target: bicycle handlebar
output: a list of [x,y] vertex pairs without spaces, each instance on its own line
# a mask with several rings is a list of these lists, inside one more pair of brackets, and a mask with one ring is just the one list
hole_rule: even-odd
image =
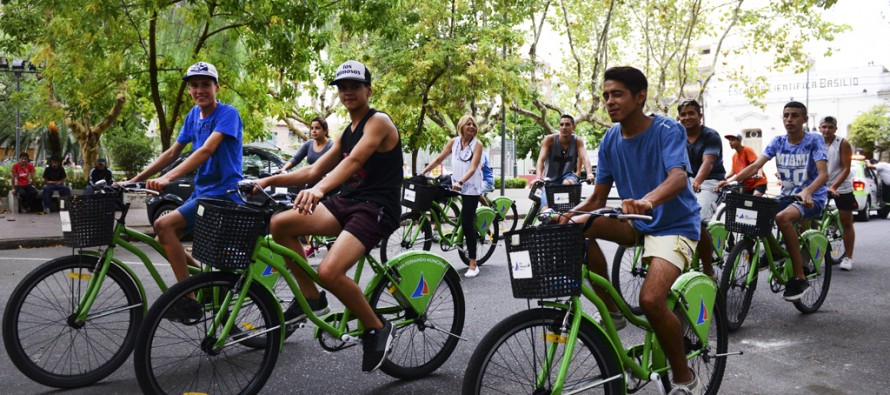
[[147,189],[144,182],[137,182],[122,184],[115,183],[110,185],[109,186],[105,180],[100,180],[92,184],[97,189],[97,193],[104,193],[113,192],[118,193],[122,191],[133,193],[144,193],[156,196],[160,194],[160,192],[152,189]]
[[[624,214],[620,208],[603,208],[593,211],[571,210],[565,213],[589,214],[588,222],[585,226],[585,229],[589,227],[592,220],[598,217],[605,217],[623,220],[635,220],[650,221],[654,218],[650,215],[634,214]],[[564,213],[559,213],[552,209],[547,208],[539,214],[539,220],[543,223],[547,223],[552,221],[556,218],[561,217]]]

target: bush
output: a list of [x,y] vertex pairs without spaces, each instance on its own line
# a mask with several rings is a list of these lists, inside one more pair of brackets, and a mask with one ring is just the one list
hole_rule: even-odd
[[128,122],[121,122],[120,126],[111,130],[106,136],[105,142],[110,154],[109,163],[115,165],[112,167],[123,171],[127,179],[131,178],[137,175],[143,168],[149,164],[154,154],[152,142],[145,134],[143,126],[141,123],[132,120]]
[[514,178],[509,180],[508,179],[506,186],[508,188],[520,189],[525,188],[527,184],[527,180],[523,178]]

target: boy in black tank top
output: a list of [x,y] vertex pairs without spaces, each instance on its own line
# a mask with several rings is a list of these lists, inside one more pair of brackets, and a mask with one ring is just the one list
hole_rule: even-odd
[[[331,85],[337,85],[340,101],[349,112],[351,123],[329,151],[316,162],[295,172],[258,180],[257,187],[299,185],[315,183],[314,187],[301,191],[294,202],[294,209],[273,216],[270,228],[274,240],[303,255],[305,250],[299,238],[307,235],[336,236],[337,240],[318,267],[319,281],[357,316],[366,330],[363,343],[364,349],[363,372],[375,371],[387,357],[393,338],[393,327],[389,322],[380,320],[365,299],[361,289],[346,273],[365,254],[398,227],[398,219],[401,213],[400,190],[403,177],[401,142],[397,128],[387,115],[370,108],[369,99],[372,93],[370,71],[361,63],[351,60],[341,64]],[[301,290],[316,314],[323,314],[328,311],[325,293],[320,292],[308,275],[289,260],[288,265],[297,280]],[[285,313],[285,318],[289,324],[306,318],[295,302]],[[341,193],[318,205],[325,193],[341,186]]]
[[[542,182],[545,177],[549,178],[551,183],[558,185],[573,185],[579,183],[582,165],[586,171],[587,178],[592,183],[595,179],[583,140],[574,134],[575,126],[575,120],[571,115],[563,114],[559,121],[559,133],[545,137],[542,143],[536,166],[537,179],[533,182]],[[541,199],[542,208],[546,208],[548,204],[546,194],[542,194]]]

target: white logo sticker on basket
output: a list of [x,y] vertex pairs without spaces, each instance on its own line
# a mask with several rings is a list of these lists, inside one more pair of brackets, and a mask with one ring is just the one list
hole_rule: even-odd
[[60,216],[62,229],[63,232],[71,232],[72,230],[72,226],[69,211],[61,211],[59,212]]
[[404,191],[404,195],[403,200],[411,202],[415,202],[415,190],[405,189]]
[[204,210],[204,206],[200,205],[199,204],[197,211],[197,215],[199,216],[203,216]]
[[530,255],[528,250],[512,252],[509,255],[512,273],[512,277],[515,279],[526,279],[533,278],[533,276],[530,259]]
[[755,226],[757,225],[758,212],[754,210],[743,209],[741,208],[737,208],[735,222],[746,225]]
[[282,194],[286,194],[288,191],[287,187],[275,187],[275,193],[278,194],[278,193]]
[[543,189],[539,188],[534,192],[534,195],[535,197],[540,198],[542,195],[542,190]]
[[554,203],[558,204],[563,203],[569,203],[569,194],[567,193],[555,193],[554,196]]

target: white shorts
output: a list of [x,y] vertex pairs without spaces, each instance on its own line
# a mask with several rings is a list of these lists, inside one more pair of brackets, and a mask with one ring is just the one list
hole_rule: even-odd
[[[700,215],[702,224],[706,224],[709,222],[716,212],[719,193],[714,191],[719,181],[710,179],[703,182],[700,187],[700,192],[695,194],[697,200],[701,208]],[[692,179],[690,177],[690,184]]]

